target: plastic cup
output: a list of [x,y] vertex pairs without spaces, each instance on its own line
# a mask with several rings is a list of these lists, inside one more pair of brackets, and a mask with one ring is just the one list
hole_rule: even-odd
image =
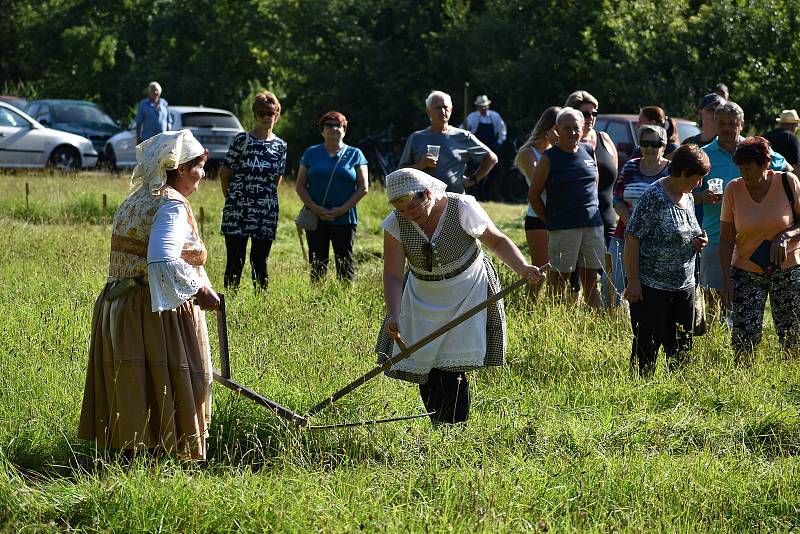
[[708,180],[709,190],[713,193],[717,195],[723,195],[723,180],[720,178],[713,178]]
[[429,154],[434,158],[438,160],[438,159],[440,152],[440,145],[427,145],[427,154]]

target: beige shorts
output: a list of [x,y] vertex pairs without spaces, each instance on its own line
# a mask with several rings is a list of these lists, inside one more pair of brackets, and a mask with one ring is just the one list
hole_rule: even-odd
[[602,224],[598,226],[549,231],[549,261],[554,270],[563,273],[572,273],[578,266],[591,269],[601,269],[603,265],[603,258],[606,250]]

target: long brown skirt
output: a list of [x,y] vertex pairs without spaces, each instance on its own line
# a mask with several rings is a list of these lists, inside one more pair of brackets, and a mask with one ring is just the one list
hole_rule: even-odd
[[105,300],[108,284],[95,302],[87,374],[78,434],[82,438],[96,441],[100,446],[124,449],[159,448],[186,458],[205,459],[206,441],[211,415],[211,362],[204,312],[188,302],[173,310],[157,313],[151,311],[149,287],[143,286],[111,303]]

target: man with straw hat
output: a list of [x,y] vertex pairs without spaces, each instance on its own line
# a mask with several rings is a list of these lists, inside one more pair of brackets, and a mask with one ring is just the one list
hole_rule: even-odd
[[783,155],[787,162],[796,167],[800,158],[800,142],[796,134],[797,129],[800,122],[800,117],[795,109],[787,109],[781,111],[780,115],[776,118],[777,128],[774,130],[764,135],[774,150]]
[[[507,136],[507,130],[506,125],[499,113],[490,109],[491,101],[487,95],[479,95],[474,102],[475,110],[466,117],[464,124],[464,128],[473,134],[497,155]],[[475,195],[479,200],[488,200],[493,199],[495,195],[493,189],[497,175],[498,167],[494,166],[484,180],[477,185]]]
[[[539,269],[528,264],[516,245],[493,224],[486,213],[472,196],[446,192],[446,184],[417,169],[404,168],[386,176],[386,189],[389,201],[395,209],[380,224],[384,231],[384,296],[388,314],[381,329],[376,347],[380,363],[399,352],[395,339],[413,343],[500,291],[498,276],[490,259],[481,251],[481,242],[519,275],[533,283],[543,278]],[[503,364],[506,345],[505,315],[501,300],[457,326],[388,370],[387,376],[419,384],[421,397],[435,424],[465,422],[469,416],[470,398],[466,371],[486,366]],[[407,261],[408,271],[403,273]]]
[[188,130],[157,134],[136,147],[137,163],[132,180],[132,192],[116,211],[113,221],[108,279],[95,304],[85,387],[78,436],[130,454],[138,450],[153,449],[189,459],[204,459],[211,412],[212,367],[204,311],[217,309],[220,302],[210,283],[203,267],[207,254],[187,197],[195,192],[203,176],[208,153]]

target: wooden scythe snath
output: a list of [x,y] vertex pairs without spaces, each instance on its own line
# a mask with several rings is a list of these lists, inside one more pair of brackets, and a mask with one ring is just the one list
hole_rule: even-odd
[[[415,419],[432,415],[434,412],[358,422],[348,422],[325,425],[310,425],[310,418],[322,411],[336,401],[385,371],[397,363],[407,358],[424,346],[485,309],[527,283],[527,279],[520,279],[442,326],[408,347],[400,340],[395,340],[398,345],[400,352],[351,382],[312,407],[303,415],[283,406],[276,402],[231,379],[225,296],[219,293],[220,306],[217,316],[217,324],[220,358],[220,371],[213,371],[214,380],[226,387],[248,398],[273,412],[278,416],[296,426],[319,430],[371,425],[381,423]],[[547,265],[540,269],[546,270]]]

